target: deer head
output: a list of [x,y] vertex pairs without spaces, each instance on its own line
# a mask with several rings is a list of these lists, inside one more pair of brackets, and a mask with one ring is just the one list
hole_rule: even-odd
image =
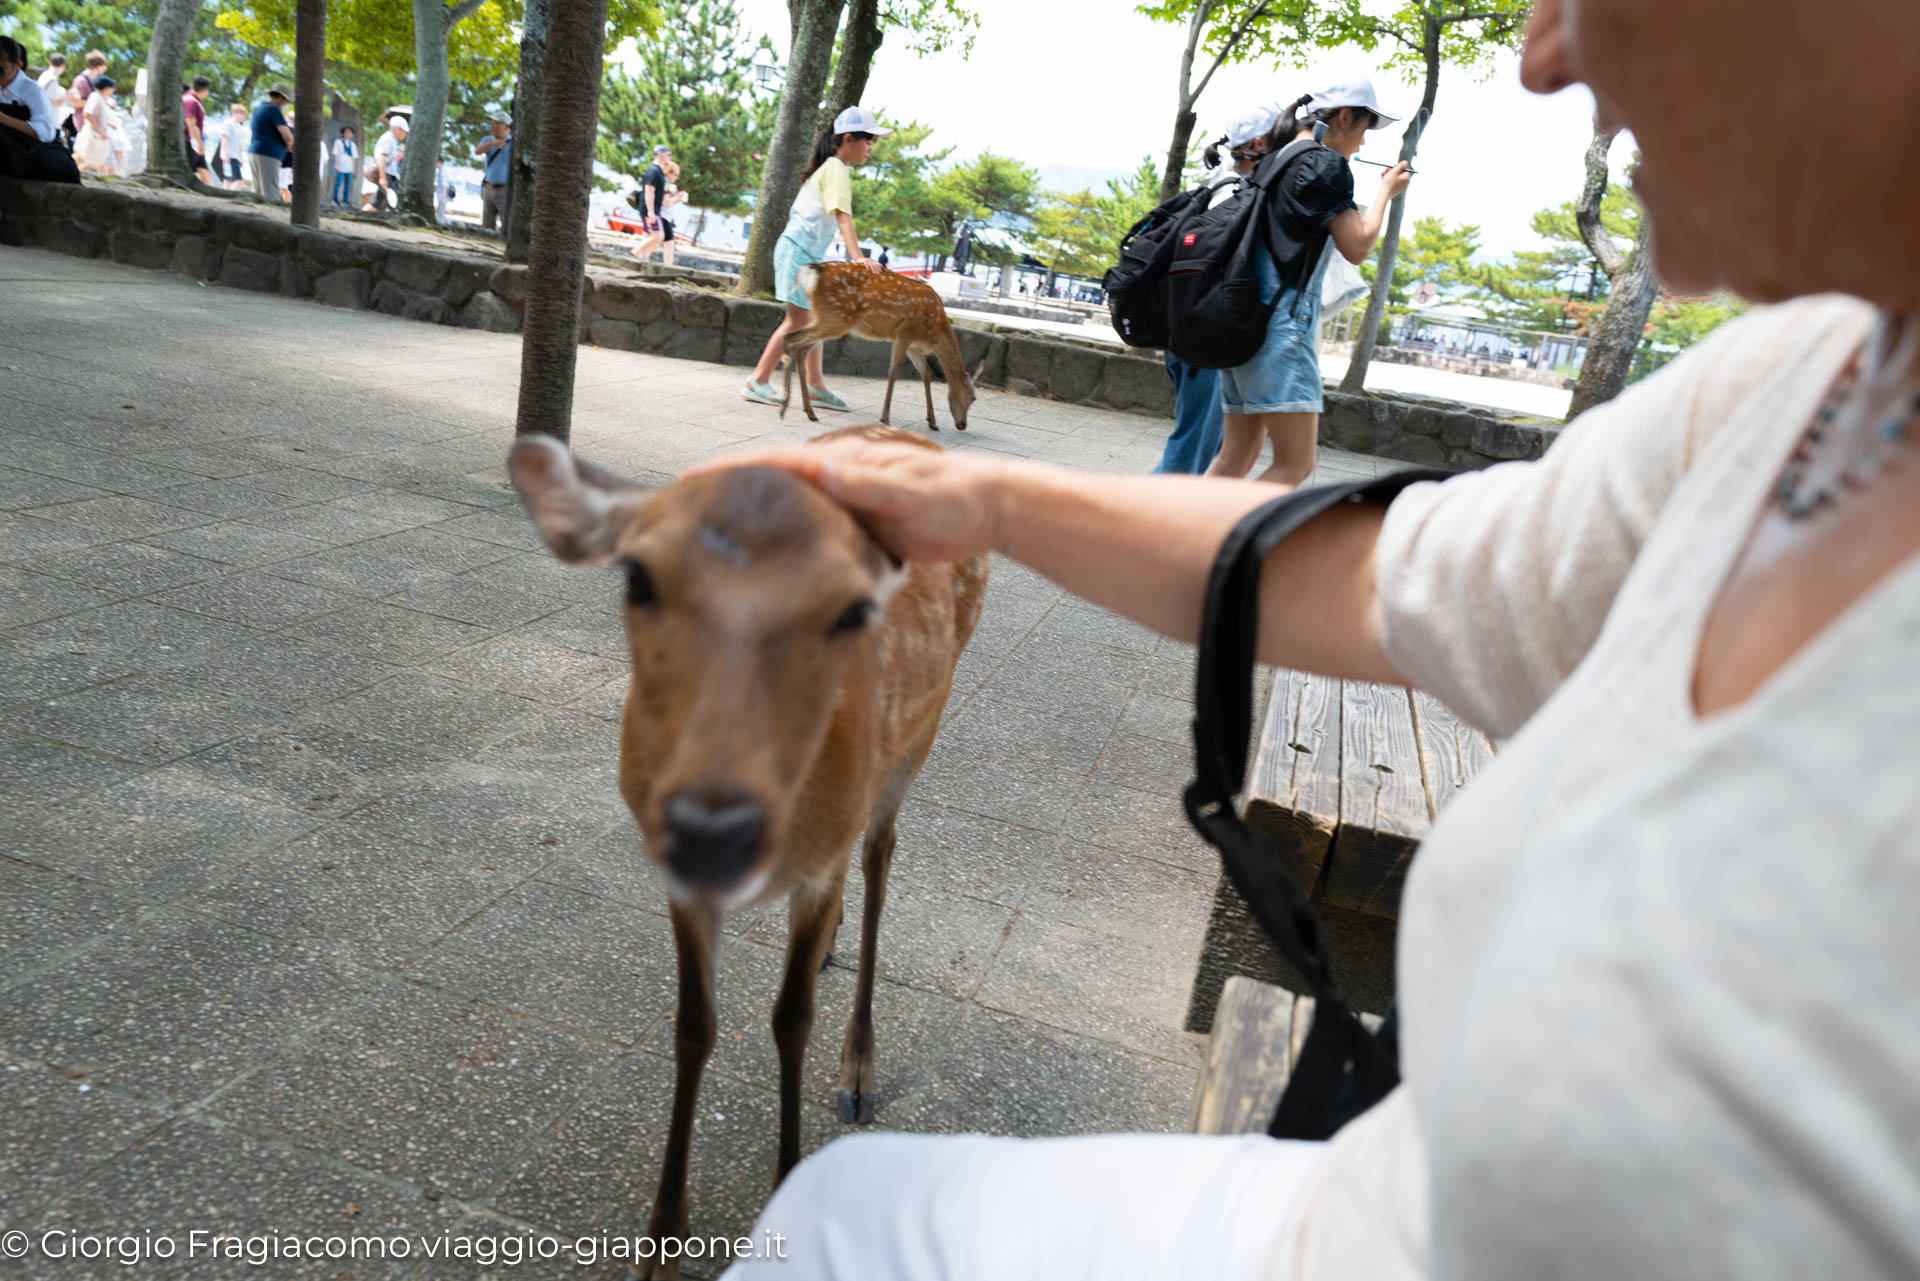
[[649,858],[667,872],[670,893],[726,906],[753,899],[781,867],[796,803],[824,746],[848,668],[883,623],[887,601],[906,573],[847,512],[802,481],[768,467],[711,472],[650,493],[580,461],[552,437],[526,436],[511,449],[509,471],[548,549],[573,566],[618,565],[624,573],[624,612],[633,671],[623,724],[621,786],[642,829]]

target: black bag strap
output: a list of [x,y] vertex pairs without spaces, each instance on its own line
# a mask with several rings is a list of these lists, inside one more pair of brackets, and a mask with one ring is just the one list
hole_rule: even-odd
[[[1194,729],[1197,776],[1183,798],[1190,823],[1220,853],[1226,872],[1281,955],[1307,979],[1316,1001],[1315,1019],[1268,1131],[1276,1137],[1321,1139],[1338,1127],[1337,1110],[1352,1115],[1379,1100],[1398,1083],[1397,1057],[1367,1032],[1338,989],[1321,941],[1319,923],[1307,893],[1241,820],[1233,802],[1244,785],[1250,741],[1261,569],[1268,554],[1284,537],[1341,503],[1384,504],[1413,482],[1447,479],[1449,472],[1407,469],[1372,480],[1296,490],[1266,503],[1241,520],[1225,540],[1212,568],[1202,613]],[[1349,1064],[1356,1080],[1345,1080]]]

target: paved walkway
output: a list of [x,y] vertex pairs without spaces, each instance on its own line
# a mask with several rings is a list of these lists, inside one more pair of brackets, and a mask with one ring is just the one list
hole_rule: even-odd
[[[614,586],[602,575],[562,570],[541,553],[501,474],[518,381],[519,339],[351,313],[32,250],[0,255],[7,339],[0,361],[0,792],[0,1228],[392,1234],[632,1233],[643,1224],[667,1124],[674,966],[662,894],[644,870],[612,776],[625,661]],[[1175,796],[1187,777],[1190,655],[1001,561],[940,742],[904,812],[876,996],[882,1127],[1048,1134],[1182,1128],[1201,1046],[1180,1027],[1214,877],[1211,855],[1184,831]],[[731,921],[720,971],[722,1034],[702,1098],[691,1185],[697,1233],[743,1232],[765,1194],[773,1155],[775,1061],[767,1026],[785,924],[778,909]],[[740,369],[583,349],[575,444],[598,463],[656,480],[717,451],[806,433],[737,398]],[[1166,423],[985,391],[955,445],[1130,472],[1152,465]],[[0,1262],[0,1276],[472,1276],[414,1261],[128,1268]],[[831,1094],[853,975],[825,973],[807,1092],[809,1146],[839,1135]],[[877,411],[881,384],[840,380],[856,410]],[[1372,474],[1373,460],[1335,455],[1329,475]]]

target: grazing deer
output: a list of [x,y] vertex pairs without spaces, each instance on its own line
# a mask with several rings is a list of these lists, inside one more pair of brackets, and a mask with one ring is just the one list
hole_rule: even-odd
[[[881,420],[890,424],[891,401],[902,356],[909,358],[924,380],[929,430],[937,431],[931,384],[933,378],[925,358],[928,353],[938,356],[948,385],[948,400],[956,429],[965,430],[968,410],[976,396],[954,332],[938,294],[924,282],[890,272],[873,272],[852,263],[825,263],[802,266],[797,277],[811,307],[812,322],[788,334],[783,344],[787,360],[781,412],[791,398],[793,371],[810,348],[850,333],[893,344]],[[804,376],[800,393],[807,418],[818,422]],[[978,378],[984,360],[971,377]]]
[[[621,728],[619,787],[641,830],[647,858],[664,870],[679,967],[675,1092],[662,1174],[647,1234],[655,1240],[687,1236],[686,1178],[697,1091],[716,1037],[715,950],[723,910],[782,896],[790,899],[786,968],[771,1020],[780,1066],[780,1122],[775,1185],[799,1161],[801,1064],[813,1020],[815,983],[837,931],[852,845],[863,835],[864,908],[854,1008],[845,1035],[836,1104],[845,1122],[871,1121],[876,1097],[872,1016],[876,938],[902,800],[932,746],[960,655],[979,619],[987,578],[987,561],[901,565],[846,511],[810,485],[776,469],[748,467],[707,473],[650,493],[579,460],[552,437],[532,435],[512,446],[509,471],[548,549],[569,565],[621,565],[632,672]],[[858,433],[939,448],[923,438],[875,425],[843,429],[818,439]]]

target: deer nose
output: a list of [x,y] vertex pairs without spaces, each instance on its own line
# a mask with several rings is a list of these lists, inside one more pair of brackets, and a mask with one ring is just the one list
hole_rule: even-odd
[[721,890],[739,882],[749,873],[761,854],[767,821],[762,806],[747,796],[681,789],[669,797],[662,812],[668,838],[664,861],[677,878],[689,886]]

